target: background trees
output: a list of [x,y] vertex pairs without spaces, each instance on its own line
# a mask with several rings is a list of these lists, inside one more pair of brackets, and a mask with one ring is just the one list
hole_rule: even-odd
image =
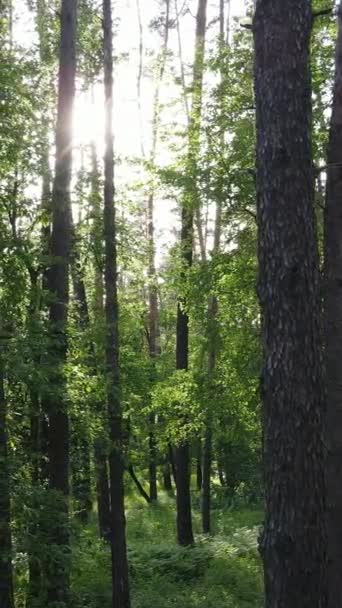
[[[8,606],[12,606],[12,578],[16,606],[53,606],[57,600],[70,607],[128,605],[130,583],[132,606],[254,606],[262,605],[261,569],[256,549],[263,499],[259,378],[262,365],[261,333],[268,335],[266,347],[284,354],[275,369],[286,372],[288,390],[283,395],[284,426],[272,415],[279,411],[270,407],[266,437],[276,437],[267,450],[267,479],[289,490],[281,511],[275,506],[283,528],[293,506],[302,519],[312,489],[304,445],[319,445],[320,393],[316,332],[318,313],[317,274],[313,213],[315,209],[320,253],[325,249],[328,286],[334,238],[338,242],[338,200],[330,211],[336,169],[326,157],[336,26],[324,3],[315,1],[313,11],[326,13],[313,21],[305,9],[297,43],[289,45],[287,28],[293,30],[287,10],[260,1],[255,21],[257,63],[269,35],[278,59],[258,74],[257,101],[253,91],[253,3],[158,0],[147,3],[78,2],[76,34],[75,2],[15,1],[1,4],[0,228],[1,458],[0,532],[3,536],[0,585]],[[283,453],[303,456],[298,475],[274,474]],[[256,292],[258,227],[262,270],[263,329]],[[308,61],[310,35],[313,119],[312,128],[313,157],[309,149],[310,99]],[[321,499],[311,507],[316,540],[320,538]],[[258,207],[256,201],[255,148],[255,106],[258,113]],[[325,165],[329,164],[325,238],[323,232]],[[271,540],[272,499],[269,493],[265,538]],[[263,398],[274,394],[266,372]],[[286,72],[289,54],[300,78]],[[324,310],[331,328],[334,315],[329,313],[329,287]],[[301,555],[296,553],[297,574],[303,573]],[[298,121],[297,129],[287,129],[289,117]],[[292,105],[297,97],[301,115],[300,122]],[[277,583],[292,573],[277,570]],[[295,602],[302,585],[290,587]],[[335,349],[327,331],[327,354]],[[112,548],[114,595],[111,581],[110,544]],[[313,364],[308,369],[306,349],[311,350]],[[281,17],[281,36],[272,34]],[[302,528],[306,541],[311,537],[304,520]],[[278,101],[271,116],[267,113],[274,98]],[[293,483],[301,486],[293,500]],[[300,59],[294,50],[301,43]],[[277,143],[268,156],[271,140]],[[291,7],[291,20],[299,16]],[[320,479],[319,463],[314,478]]]

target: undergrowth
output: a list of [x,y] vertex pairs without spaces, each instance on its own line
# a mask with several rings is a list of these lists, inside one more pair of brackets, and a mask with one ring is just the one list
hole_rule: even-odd
[[[200,535],[200,514],[196,510],[194,514],[194,526],[196,534],[196,543],[194,547],[182,548],[175,543],[175,509],[174,498],[162,493],[158,504],[149,506],[133,493],[127,499],[127,525],[129,560],[133,608],[169,608],[177,606],[184,608],[262,608],[262,583],[261,568],[257,550],[257,537],[262,518],[261,510],[225,508],[213,511],[214,536],[208,538]],[[72,594],[73,598],[72,608],[111,608],[110,560],[109,550],[105,543],[98,539],[96,521],[80,533],[73,550]]]

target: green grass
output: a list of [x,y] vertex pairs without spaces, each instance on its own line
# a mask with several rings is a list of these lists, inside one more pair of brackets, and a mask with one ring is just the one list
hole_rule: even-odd
[[[196,545],[191,548],[180,548],[175,541],[175,502],[173,497],[162,493],[157,505],[149,506],[132,491],[127,498],[127,523],[128,545],[133,608],[262,608],[262,575],[257,549],[258,528],[262,520],[261,510],[224,508],[213,511],[213,526],[215,534],[210,539],[200,535],[200,512],[194,510],[194,525],[196,536]],[[73,608],[109,608],[111,600],[110,569],[110,559],[108,547],[97,538],[96,521],[81,534],[74,551],[72,582],[73,596]]]

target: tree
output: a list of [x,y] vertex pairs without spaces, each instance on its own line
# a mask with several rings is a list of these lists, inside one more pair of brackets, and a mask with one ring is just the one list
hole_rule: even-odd
[[107,400],[109,421],[110,449],[109,459],[111,511],[112,593],[112,602],[113,608],[129,608],[130,602],[125,525],[124,495],[123,429],[120,378],[119,357],[119,317],[117,287],[116,219],[115,221],[114,189],[113,109],[113,38],[111,0],[103,0],[104,52],[105,117],[104,196],[104,228],[105,250],[105,302],[106,324],[106,362]]
[[[157,280],[155,257],[155,232],[154,213],[155,184],[153,180],[148,196],[147,209],[148,264],[149,292],[148,343],[151,360],[152,370],[152,381],[154,380],[156,359],[160,351],[160,346],[158,342],[159,326]],[[156,159],[158,136],[160,125],[160,96],[167,59],[169,35],[170,5],[170,0],[165,0],[165,21],[162,46],[158,60],[158,71],[155,88],[153,105],[152,138],[152,143],[149,160],[152,167],[154,166]],[[149,416],[149,450],[150,454],[149,473],[150,497],[152,501],[157,500],[157,473],[156,458],[157,454],[155,432],[155,417],[153,413]]]
[[[196,21],[196,31],[192,89],[193,93],[192,104],[189,123],[187,165],[186,169],[190,185],[187,187],[182,205],[181,232],[181,254],[183,269],[183,281],[193,262],[193,235],[194,213],[199,204],[196,182],[197,178],[197,160],[200,143],[200,121],[201,117],[205,43],[206,21],[207,0],[199,0]],[[180,545],[190,545],[194,542],[192,527],[190,485],[190,455],[188,442],[184,440],[175,449],[175,455],[177,490],[177,537]],[[176,370],[188,370],[189,342],[189,318],[187,310],[186,299],[182,297],[178,299],[177,316],[176,339]]]
[[324,259],[325,285],[324,303],[325,323],[325,338],[326,344],[325,355],[327,379],[327,436],[328,448],[327,471],[328,523],[328,574],[329,608],[337,608],[342,589],[340,573],[342,565],[342,527],[340,521],[342,506],[342,495],[340,490],[342,453],[342,441],[341,437],[342,417],[341,403],[342,399],[341,372],[342,350],[342,286],[341,282],[342,252],[341,236],[342,232],[342,218],[341,211],[342,189],[341,167],[342,157],[342,2],[338,10],[338,35],[336,47],[335,80],[333,95],[330,135],[327,157],[327,177],[325,211]]
[[[8,461],[7,428],[7,414],[6,399],[4,385],[4,357],[1,351],[0,366],[0,461],[1,465],[0,482],[0,605],[6,608],[14,608],[13,582],[12,563],[12,546],[11,523],[10,492],[10,481]],[[3,345],[0,349],[3,351]]]
[[75,89],[76,55],[76,0],[62,0],[61,17],[57,118],[56,131],[56,151],[55,172],[52,195],[52,230],[50,248],[52,263],[48,273],[48,287],[51,294],[50,312],[51,340],[51,356],[53,360],[54,371],[50,379],[51,385],[47,404],[49,420],[49,474],[50,488],[59,494],[58,504],[65,518],[54,518],[50,530],[51,542],[60,548],[59,558],[54,559],[49,572],[48,589],[48,599],[51,604],[59,602],[63,605],[68,605],[69,585],[69,569],[67,555],[69,550],[68,511],[69,479],[69,422],[65,379],[63,367],[67,356],[67,328],[69,293],[69,266],[71,246],[71,209],[70,192],[72,161],[72,118]]
[[[204,437],[203,456],[203,482],[202,505],[202,528],[204,534],[209,534],[211,530],[210,512],[211,504],[211,480],[212,458],[212,425],[211,414],[209,405],[206,418],[206,425]],[[217,333],[218,326],[217,322],[218,302],[216,295],[213,295],[210,299],[208,310],[208,327],[209,331],[208,342],[208,380],[212,393],[214,388],[213,378],[216,365],[218,336]],[[221,68],[221,86],[224,82],[224,72],[225,66],[224,61],[225,39],[225,11],[224,0],[220,0],[219,21],[220,28],[219,37],[219,48]],[[223,193],[220,191],[216,204],[216,209],[214,233],[213,257],[219,253],[221,237]],[[225,145],[224,120],[224,109],[222,100],[220,110],[222,122],[220,132],[221,153],[223,154]],[[228,20],[229,18],[230,4],[230,0],[228,3]]]
[[312,15],[309,3],[278,0],[258,0],[253,24],[255,48],[255,83],[257,146],[257,202],[259,277],[259,295],[261,307],[264,360],[262,379],[264,476],[266,507],[265,522],[261,545],[265,576],[266,607],[321,607],[326,605],[325,570],[326,539],[325,534],[325,498],[323,429],[324,399],[321,356],[319,270],[314,211],[314,197],[311,140],[310,42]]

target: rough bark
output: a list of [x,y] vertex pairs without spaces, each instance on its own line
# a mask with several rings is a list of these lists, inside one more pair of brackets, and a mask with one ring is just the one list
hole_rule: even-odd
[[325,212],[325,300],[324,304],[325,316],[325,356],[327,379],[327,443],[328,447],[327,470],[328,520],[328,572],[329,608],[338,608],[342,592],[342,475],[342,154],[342,2],[338,10],[338,36],[336,50],[335,80],[327,161],[327,178]]
[[106,110],[104,173],[105,182],[104,187],[104,226],[105,248],[105,288],[106,300],[105,304],[106,322],[106,356],[107,398],[110,438],[111,443],[109,458],[111,505],[111,522],[112,580],[112,602],[113,608],[130,608],[130,602],[125,524],[124,497],[124,466],[122,450],[123,446],[123,434],[119,360],[119,318],[117,286],[116,224],[115,219],[114,190],[114,160],[113,137],[113,38],[111,0],[103,0],[104,52],[104,77]]
[[[197,164],[200,142],[200,124],[202,104],[203,72],[205,43],[206,23],[207,0],[199,0],[196,22],[195,54],[194,58],[192,106],[190,115],[187,172],[192,183],[190,187],[185,193],[182,208],[181,223],[181,253],[183,268],[183,280],[185,280],[187,271],[191,268],[193,259],[193,235],[194,213],[198,202],[196,181]],[[188,442],[184,441],[184,443],[175,447],[176,482],[177,488],[177,535],[178,543],[182,545],[191,545],[194,541],[192,527],[190,486],[190,452]],[[177,310],[176,345],[176,370],[188,370],[189,332],[189,319],[184,298],[179,298]]]
[[325,564],[326,548],[323,418],[325,405],[322,371],[318,252],[314,212],[314,190],[311,139],[310,37],[312,22],[310,3],[290,0],[257,0],[254,20],[256,121],[257,139],[257,218],[258,222],[259,294],[261,307],[264,360],[262,379],[265,495],[265,524],[260,546],[264,564],[266,608],[322,608],[326,606]]
[[13,582],[12,559],[11,511],[10,502],[10,478],[8,456],[7,425],[7,413],[4,384],[3,354],[1,351],[0,356],[0,466],[0,567],[0,604],[1,608],[14,608]]
[[69,550],[68,515],[69,473],[69,422],[63,366],[67,355],[67,335],[66,331],[69,299],[69,264],[71,241],[70,219],[71,215],[70,192],[72,161],[72,116],[75,88],[76,55],[75,50],[76,28],[76,0],[62,0],[61,11],[61,30],[59,64],[58,99],[56,134],[56,151],[55,172],[52,196],[52,228],[50,252],[53,260],[48,273],[48,287],[51,295],[50,312],[51,340],[51,356],[53,360],[54,372],[50,379],[51,387],[48,404],[49,422],[49,472],[50,488],[60,494],[59,507],[64,513],[65,520],[63,526],[59,518],[53,519],[50,530],[51,542],[64,551],[64,556],[51,562],[48,575],[48,597],[50,603],[58,602],[62,605],[68,605],[69,589],[69,578],[67,554]]

